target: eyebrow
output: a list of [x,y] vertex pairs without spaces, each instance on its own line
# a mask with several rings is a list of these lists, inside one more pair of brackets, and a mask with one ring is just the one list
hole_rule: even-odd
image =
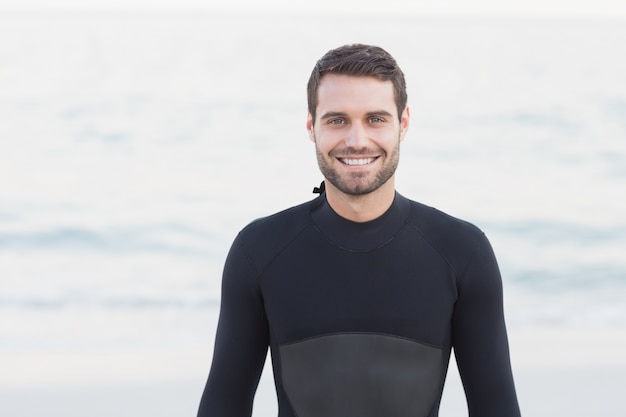
[[347,115],[346,113],[342,112],[329,111],[331,112],[327,112],[320,117],[321,120],[324,120],[337,117],[346,117]]
[[379,111],[369,112],[368,111],[367,116],[378,116],[393,117],[393,114],[389,113],[388,111],[382,110],[377,110]]
[[[320,120],[324,120],[337,117],[347,117],[347,113],[342,112],[330,111],[323,114],[320,118]],[[378,116],[393,117],[393,115],[387,111],[385,110],[379,110],[375,111],[369,112],[365,115],[369,117],[374,116]]]

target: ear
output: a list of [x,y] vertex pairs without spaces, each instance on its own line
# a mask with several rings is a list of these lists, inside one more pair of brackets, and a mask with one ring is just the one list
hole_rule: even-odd
[[314,122],[312,116],[310,112],[308,112],[307,115],[306,128],[309,134],[309,139],[313,142],[315,143],[314,124]]
[[404,138],[409,126],[410,122],[410,110],[408,106],[407,105],[402,113],[400,120],[400,140],[402,141]]

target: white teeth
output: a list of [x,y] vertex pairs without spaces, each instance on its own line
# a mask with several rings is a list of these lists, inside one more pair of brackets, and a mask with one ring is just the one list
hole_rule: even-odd
[[361,159],[341,159],[342,162],[348,165],[365,165],[369,164],[375,160],[375,158],[365,158]]

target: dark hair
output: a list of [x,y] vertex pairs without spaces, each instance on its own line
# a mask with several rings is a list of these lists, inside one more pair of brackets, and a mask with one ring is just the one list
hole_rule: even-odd
[[320,82],[324,75],[331,73],[355,76],[365,76],[374,77],[382,81],[391,81],[394,89],[394,94],[399,120],[406,106],[407,100],[406,85],[404,74],[393,57],[386,51],[380,47],[361,44],[351,44],[342,46],[327,52],[322,58],[318,60],[308,80],[307,91],[308,109],[312,116],[314,123],[316,115],[316,109],[318,102],[318,90]]

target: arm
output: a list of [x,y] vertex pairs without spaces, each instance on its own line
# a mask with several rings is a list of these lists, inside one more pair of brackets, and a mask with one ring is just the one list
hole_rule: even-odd
[[253,399],[267,354],[268,338],[268,327],[263,305],[263,301],[257,283],[257,274],[240,245],[240,236],[233,244],[226,260],[222,282],[222,296],[212,364],[208,379],[201,401],[197,417],[251,417]]
[[483,235],[468,265],[459,278],[459,295],[455,307],[452,326],[452,340],[457,362],[467,399],[470,417],[519,417],[520,413],[514,385],[510,362],[508,344],[503,312],[503,298],[501,277],[493,251],[486,237]]

